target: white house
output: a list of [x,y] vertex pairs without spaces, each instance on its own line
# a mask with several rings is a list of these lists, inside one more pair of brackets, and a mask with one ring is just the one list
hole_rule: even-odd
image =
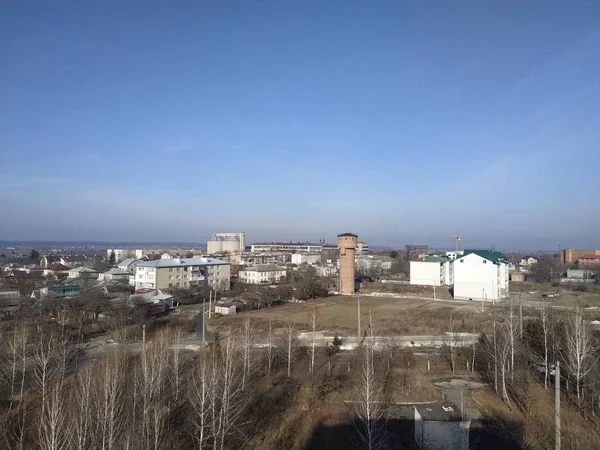
[[226,302],[226,303],[219,304],[215,305],[215,313],[225,315],[235,315],[237,311],[236,307],[234,304]]
[[420,260],[410,261],[410,285],[425,285],[432,286],[451,285],[453,282],[453,262],[448,258],[444,256],[428,256]]
[[538,261],[537,258],[536,258],[532,256],[526,256],[526,257],[520,259],[519,265],[524,266],[529,266],[535,264],[537,264]]
[[228,290],[230,285],[230,263],[216,258],[187,258],[183,259],[175,258],[166,258],[140,263],[135,267],[135,289],[146,288],[156,289],[171,288],[184,288],[195,289],[206,283],[216,290]]
[[300,265],[305,263],[312,264],[318,264],[321,260],[321,252],[299,252],[291,255],[291,260],[292,264]]
[[465,250],[464,255],[458,256],[454,263],[454,298],[459,299],[465,299],[495,301],[508,296],[509,275],[508,274],[508,262],[503,258],[499,252],[480,250]]
[[239,275],[240,281],[250,284],[272,284],[280,282],[286,278],[286,269],[283,267],[267,264],[261,264],[240,270]]

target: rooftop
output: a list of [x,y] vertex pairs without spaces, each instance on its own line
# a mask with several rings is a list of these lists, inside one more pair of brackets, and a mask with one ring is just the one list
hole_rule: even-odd
[[352,233],[346,232],[348,233],[343,233],[338,235],[338,237],[355,237],[357,238],[358,236]]
[[465,249],[462,257],[466,256],[470,254],[475,254],[483,258],[491,261],[496,264],[500,262],[504,262],[506,261],[500,252],[496,251],[489,250],[485,250]]
[[276,265],[270,264],[260,264],[255,266],[254,266],[243,269],[243,271],[268,272],[271,271],[281,271],[286,269],[284,268]]
[[304,242],[298,241],[296,242],[290,241],[288,242],[260,242],[254,243],[251,245],[284,245],[291,246],[289,245],[296,246],[321,246],[326,245],[322,243],[318,243]]
[[450,259],[446,256],[438,255],[429,255],[417,261],[429,262],[433,262],[442,263],[447,261]]
[[137,267],[154,267],[158,268],[179,267],[200,266],[217,265],[229,265],[229,262],[214,258],[186,258],[180,259],[174,258],[172,259],[162,259],[144,262],[139,264]]

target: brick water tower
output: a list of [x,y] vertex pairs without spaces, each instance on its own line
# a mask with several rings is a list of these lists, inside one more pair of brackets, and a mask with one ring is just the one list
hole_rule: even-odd
[[340,285],[338,291],[343,294],[355,294],[355,255],[357,244],[357,235],[350,233],[344,233],[339,235],[338,234],[339,261],[339,275]]

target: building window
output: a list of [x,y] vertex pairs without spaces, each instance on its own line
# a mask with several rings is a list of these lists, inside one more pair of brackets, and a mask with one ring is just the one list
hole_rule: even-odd
[[483,263],[486,264],[487,264],[487,260],[483,260]]
[[170,283],[168,285],[170,289],[173,285],[173,283]]
[[464,259],[460,259],[460,263],[464,263]]
[[173,278],[173,275],[170,275],[169,278],[169,280],[173,280],[174,276]]

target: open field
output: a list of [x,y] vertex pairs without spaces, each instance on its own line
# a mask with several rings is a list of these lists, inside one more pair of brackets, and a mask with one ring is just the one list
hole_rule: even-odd
[[[486,312],[482,315],[477,304],[440,302],[382,297],[360,297],[361,317],[362,329],[365,330],[371,313],[378,335],[436,335],[449,331],[451,313],[452,314],[455,332],[471,332],[486,329],[492,317]],[[239,327],[244,316],[250,316],[261,329],[266,329],[266,323],[270,318],[276,328],[287,322],[295,322],[301,330],[308,327],[309,316],[313,308],[316,308],[320,330],[331,333],[338,333],[342,336],[357,333],[357,297],[335,296],[301,303],[289,303],[274,307],[251,311],[237,316],[214,319],[208,322],[211,329],[217,330],[230,327],[235,328]]]

